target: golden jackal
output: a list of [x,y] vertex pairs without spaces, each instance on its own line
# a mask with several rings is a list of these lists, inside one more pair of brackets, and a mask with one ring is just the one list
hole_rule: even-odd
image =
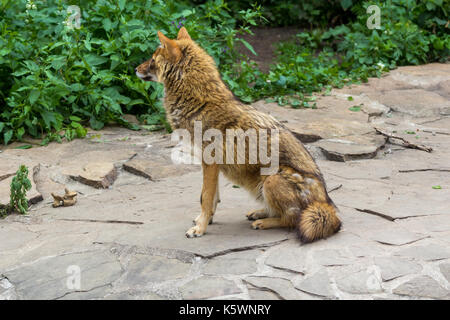
[[[287,128],[272,117],[238,101],[223,82],[212,58],[192,40],[186,29],[182,27],[179,32],[177,38],[173,40],[158,32],[161,45],[150,59],[136,68],[136,75],[145,81],[157,81],[164,84],[165,90],[164,105],[169,123],[175,129],[184,129],[194,133],[194,122],[201,121],[203,133],[206,129],[215,128],[225,135],[228,130],[278,130],[278,170],[270,175],[262,175],[260,169],[268,166],[258,161],[252,164],[245,153],[245,163],[226,163],[222,162],[208,163],[202,160],[203,184],[201,195],[201,213],[195,220],[195,225],[186,232],[186,237],[197,237],[203,235],[215,212],[219,197],[218,183],[219,171],[236,184],[243,187],[264,204],[264,209],[251,211],[247,215],[248,220],[255,220],[252,224],[253,229],[265,229],[277,227],[295,227],[302,242],[309,242],[330,236],[340,229],[341,223],[337,215],[337,208],[327,194],[325,183],[321,173],[311,156],[301,143]],[[223,147],[225,153],[229,152],[224,142]],[[203,151],[206,146],[202,143],[200,147]],[[246,146],[251,143],[245,139]]]

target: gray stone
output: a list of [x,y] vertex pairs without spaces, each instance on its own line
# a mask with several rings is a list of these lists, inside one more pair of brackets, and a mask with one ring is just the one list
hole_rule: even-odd
[[330,280],[326,269],[323,269],[301,281],[295,285],[296,288],[305,292],[310,293],[314,295],[325,297],[334,297],[334,294],[330,284]]
[[362,110],[370,116],[368,117],[378,117],[388,113],[391,109],[382,104],[376,101],[369,101],[369,102],[365,104],[362,106]]
[[131,291],[133,292],[127,291],[109,294],[104,297],[105,300],[163,300],[164,298],[157,294],[152,292],[135,292],[135,290]]
[[421,89],[409,89],[405,90],[393,90],[377,96],[378,101],[395,112],[401,113],[415,117],[425,117],[438,116],[446,108],[450,106],[450,102],[439,94]]
[[246,251],[232,253],[210,259],[206,264],[203,271],[206,274],[219,274],[217,275],[230,274],[238,275],[241,274],[251,274],[257,271],[256,258],[262,253],[258,250],[252,250]]
[[20,228],[15,228],[8,225],[0,225],[0,252],[4,252],[8,250],[16,250],[27,244],[34,239],[39,236],[29,231],[23,230]]
[[380,268],[381,272],[381,276],[383,281],[389,281],[405,275],[418,273],[421,272],[422,268],[419,264],[410,261],[395,257],[379,257],[374,259],[376,265]]
[[54,167],[52,171],[51,177],[54,182],[67,184],[62,177],[69,177],[74,180],[88,185],[92,187],[101,189],[110,187],[114,182],[117,177],[117,168],[124,162],[136,155],[135,150],[128,150],[118,142],[109,144],[99,143],[93,143],[90,138],[91,143],[85,141],[83,145],[81,141],[74,141],[76,151],[71,150],[55,157]]
[[0,276],[0,300],[13,300],[17,299],[16,293],[15,292],[14,287],[9,281],[9,280]]
[[450,284],[450,263],[443,263],[439,266],[442,274],[447,280]]
[[408,281],[400,285],[393,290],[394,294],[402,295],[417,298],[417,297],[421,298],[450,299],[450,291],[442,287],[437,281],[432,278],[428,276],[419,276]]
[[229,295],[242,293],[241,291],[234,282],[220,277],[207,276],[203,276],[185,284],[179,288],[179,290],[184,300],[185,299],[191,300],[194,299],[205,299]]
[[78,291],[70,293],[69,293],[58,299],[59,300],[93,300],[104,299],[104,297],[108,295],[111,291],[111,287],[110,285],[106,285],[101,287],[86,291]]
[[260,289],[264,289],[269,290],[276,293],[279,297],[285,300],[297,300],[312,299],[313,297],[306,294],[300,291],[295,289],[291,281],[285,279],[273,277],[259,276],[252,276],[244,279],[244,281]]
[[277,268],[287,270],[303,274],[306,269],[306,247],[302,247],[296,240],[279,246],[272,250],[266,259],[264,264]]
[[362,135],[370,133],[375,131],[368,124],[363,122],[340,119],[324,119],[321,121],[314,121],[298,125],[294,123],[287,124],[295,134],[304,143],[317,141],[321,139],[338,139],[341,137],[346,137],[354,135]]
[[346,161],[362,159],[369,159],[375,157],[379,148],[377,145],[373,144],[368,145],[356,143],[347,139],[348,140],[340,139],[328,139],[326,140],[321,140],[315,143],[322,151],[325,155],[328,160],[344,162]]
[[[121,267],[115,256],[105,251],[94,251],[69,254],[45,258],[28,265],[22,266],[12,270],[3,273],[15,287],[18,296],[22,299],[54,299],[61,298],[70,293],[76,291],[89,291],[96,288],[108,285],[119,278],[122,273]],[[79,269],[80,288],[77,288],[76,281]]]
[[369,294],[378,293],[382,292],[381,280],[375,269],[368,268],[367,270],[363,270],[356,272],[351,272],[342,277],[336,279],[336,283],[339,289],[345,292],[353,294]]
[[90,163],[83,167],[82,171],[77,175],[69,175],[75,180],[95,188],[107,188],[111,186],[114,182],[117,177],[117,171],[113,163],[103,162],[97,162],[93,163]]
[[178,164],[174,164],[170,157],[158,157],[144,158],[139,156],[130,160],[123,165],[124,170],[129,172],[146,178],[150,180],[157,180],[168,177],[173,176],[178,176],[190,172],[199,171],[199,165]]
[[411,66],[400,67],[390,73],[388,77],[400,82],[406,83],[416,87],[420,87],[429,90],[450,80],[449,71],[450,73],[450,68],[448,64],[442,63],[433,63],[425,65],[419,67]]
[[430,245],[418,246],[412,246],[401,250],[395,253],[395,255],[404,256],[419,260],[429,261],[440,260],[450,258],[450,250],[448,246],[442,246],[435,244],[428,244]]
[[121,284],[127,287],[138,287],[142,286],[144,287],[152,283],[156,283],[174,279],[185,278],[191,266],[190,264],[182,262],[176,259],[170,259],[165,257],[136,254],[131,259],[127,268],[126,274]]
[[314,260],[319,264],[325,266],[337,266],[353,264],[355,260],[351,258],[344,254],[339,250],[331,249],[325,249],[323,250],[319,250],[314,252]]
[[411,231],[422,233],[443,232],[450,230],[450,219],[445,215],[431,215],[433,216],[428,216],[409,218],[399,220],[395,221],[400,225]]
[[280,298],[274,293],[268,290],[263,290],[251,288],[249,288],[248,291],[249,296],[251,300],[280,300]]
[[[445,214],[450,213],[446,199],[446,193],[450,195],[446,190],[440,194],[435,192],[431,187],[425,189],[423,188],[411,189],[411,186],[406,190],[402,190],[404,187],[399,187],[394,194],[392,194],[385,200],[377,204],[368,206],[360,209],[367,209],[385,216],[393,220],[398,219],[403,219],[409,217],[415,217],[429,215],[434,215]],[[422,204],[433,202],[433,206],[425,206]]]
[[383,244],[394,245],[398,246],[408,244],[426,238],[427,236],[414,233],[410,232],[407,230],[400,228],[392,228],[390,229],[383,229],[377,230],[372,232],[371,239]]

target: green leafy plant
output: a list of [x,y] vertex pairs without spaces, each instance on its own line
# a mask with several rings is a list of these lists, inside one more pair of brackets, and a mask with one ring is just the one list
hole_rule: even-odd
[[26,197],[27,191],[31,189],[31,183],[28,177],[28,169],[25,165],[21,165],[12,180],[10,187],[10,200],[9,207],[3,208],[3,214],[5,214],[12,211],[16,211],[22,214],[26,214],[28,210],[28,201]]
[[255,25],[261,16],[256,7],[232,13],[224,0],[209,1],[194,8],[188,1],[141,0],[133,1],[117,0],[73,1],[69,4],[79,6],[81,13],[80,30],[68,25],[68,2],[60,0],[0,1],[0,141],[6,144],[16,140],[21,141],[26,134],[41,139],[44,145],[52,141],[70,140],[86,136],[87,125],[96,131],[112,121],[131,129],[139,129],[136,125],[130,123],[122,117],[122,113],[133,113],[153,130],[164,128],[169,130],[161,100],[163,93],[162,85],[152,82],[143,82],[135,76],[134,68],[150,57],[159,44],[156,32],[160,30],[171,37],[176,37],[179,28],[185,24],[191,34],[215,59],[218,65],[231,64],[236,57],[234,47],[237,40],[252,48],[244,40],[238,40],[237,34],[250,32],[250,26]]
[[[450,50],[450,39],[448,28],[444,26],[444,21],[448,21],[448,13],[444,1],[434,1],[432,6],[424,6],[422,1],[408,0],[392,0],[390,1],[349,1],[341,3],[342,9],[351,10],[355,17],[354,21],[327,29],[315,29],[298,33],[295,39],[278,45],[276,62],[267,73],[261,72],[253,61],[242,61],[238,67],[229,67],[223,71],[224,79],[234,91],[236,95],[244,101],[249,102],[266,97],[274,97],[270,100],[277,102],[281,105],[290,104],[294,107],[315,107],[311,94],[325,89],[325,93],[332,87],[341,87],[347,84],[365,82],[370,77],[379,77],[382,73],[403,65],[414,65],[436,61],[444,62],[448,59]],[[378,5],[381,13],[381,24],[379,29],[370,29],[365,25],[369,16],[366,11],[369,5]],[[421,17],[428,16],[430,12],[437,15],[433,23],[425,23]]]

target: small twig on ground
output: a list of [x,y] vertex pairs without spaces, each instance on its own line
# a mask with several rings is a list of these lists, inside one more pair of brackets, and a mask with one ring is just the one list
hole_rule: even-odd
[[393,135],[394,134],[387,133],[375,127],[373,128],[379,133],[389,138],[387,139],[396,139],[401,141],[402,142],[401,146],[408,148],[422,150],[422,151],[431,152],[433,149],[424,145],[420,145],[414,144],[401,137]]

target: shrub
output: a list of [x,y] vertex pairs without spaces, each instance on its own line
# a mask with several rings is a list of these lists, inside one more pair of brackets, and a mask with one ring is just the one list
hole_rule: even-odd
[[[380,76],[382,72],[404,65],[414,65],[436,61],[446,61],[449,55],[450,45],[450,38],[444,23],[448,19],[445,7],[442,1],[432,1],[434,6],[425,6],[421,1],[405,0],[393,0],[391,1],[365,1],[352,7],[356,21],[325,30],[316,29],[298,34],[295,40],[282,43],[278,46],[278,59],[267,74],[262,73],[255,64],[248,61],[241,62],[240,68],[231,69],[225,74],[225,78],[235,90],[236,95],[245,101],[251,101],[265,97],[272,97],[280,104],[290,104],[295,107],[316,107],[310,94],[315,91],[320,91],[331,86],[340,87],[348,83],[364,81],[373,76]],[[381,22],[380,29],[370,29],[365,25],[369,16],[366,12],[367,6],[377,4],[381,10]],[[430,13],[438,14],[434,19],[424,22],[422,18]],[[250,87],[244,87],[245,83],[251,83]]]
[[[149,58],[159,44],[156,35],[157,29],[174,38],[180,26],[186,25],[192,35],[216,60],[219,65],[231,62],[235,54],[233,49],[236,41],[246,42],[236,38],[237,33],[248,32],[249,24],[256,25],[255,19],[260,15],[257,10],[242,10],[232,15],[224,1],[218,0],[194,7],[183,1],[169,2],[158,0],[120,1],[104,0],[89,1],[83,0],[70,2],[81,9],[81,29],[71,28],[64,23],[68,20],[67,6],[63,0],[10,1],[2,0],[0,4],[0,138],[5,144],[14,140],[21,140],[26,134],[43,139],[44,144],[53,140],[70,139],[86,136],[86,125],[98,130],[109,122],[116,122],[132,129],[138,129],[122,117],[123,112],[141,114],[141,119],[152,129],[168,128],[161,103],[162,86],[155,83],[143,82],[134,75],[134,67]],[[236,19],[242,22],[240,27],[235,29]]]
[[28,177],[28,169],[25,165],[21,165],[12,180],[10,187],[10,203],[5,206],[0,206],[0,217],[4,216],[13,211],[17,211],[18,213],[25,214],[28,212],[28,201],[26,197],[26,193],[31,189],[31,183]]

